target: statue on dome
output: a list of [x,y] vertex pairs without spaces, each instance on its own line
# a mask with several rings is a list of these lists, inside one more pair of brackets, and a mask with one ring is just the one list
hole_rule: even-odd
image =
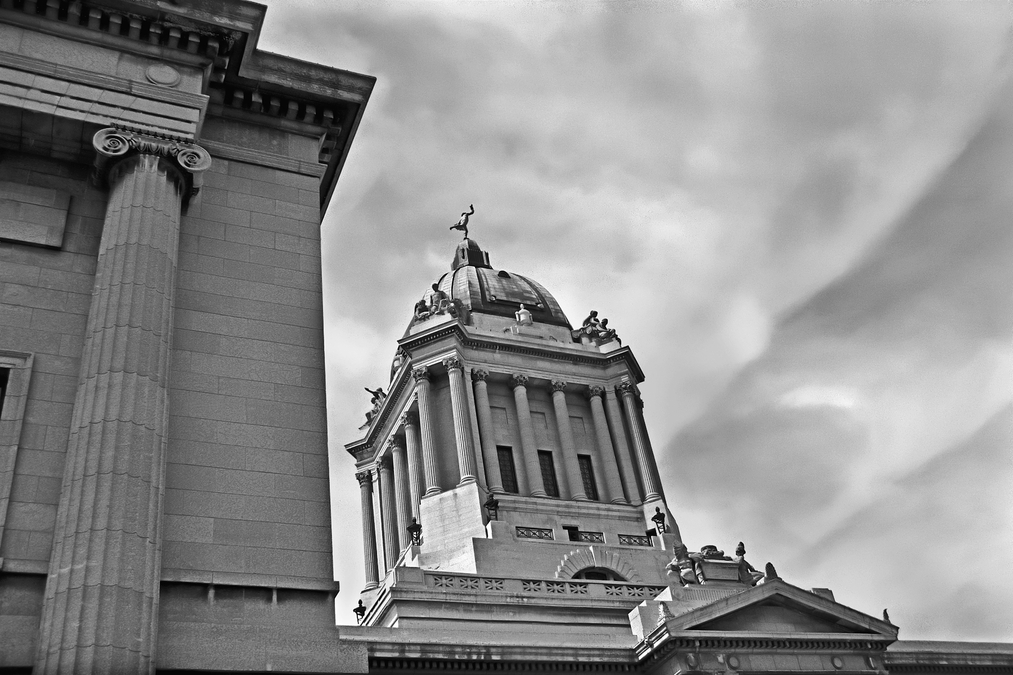
[[430,315],[446,313],[451,304],[447,293],[440,289],[438,283],[432,283],[432,293],[429,302],[429,311]]
[[519,309],[515,314],[516,322],[520,325],[532,325],[533,323],[531,312],[525,308],[524,304],[520,302]]
[[751,586],[755,586],[759,580],[763,578],[764,574],[758,571],[749,563],[745,559],[745,550],[743,542],[739,542],[733,560],[737,562],[738,566],[738,578],[741,583]]
[[575,330],[570,333],[572,338],[588,344],[592,343],[599,346],[614,341],[621,342],[619,339],[615,330],[608,327],[608,319],[599,319],[597,310],[591,310],[587,318],[585,318],[580,329]]
[[470,210],[467,212],[462,212],[459,221],[448,229],[453,230],[464,231],[464,239],[468,239],[468,225],[470,216],[474,214],[475,212],[473,204],[468,206]]
[[702,583],[702,574],[696,570],[696,565],[689,555],[686,545],[679,541],[676,541],[673,548],[674,558],[666,567],[669,573],[677,577],[681,585],[685,586]]

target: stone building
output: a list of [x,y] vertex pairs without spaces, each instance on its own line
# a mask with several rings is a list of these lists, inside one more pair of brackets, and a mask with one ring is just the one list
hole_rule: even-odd
[[531,278],[492,268],[488,254],[468,238],[455,251],[452,268],[421,298],[395,358],[387,391],[378,391],[362,439],[347,446],[358,461],[368,584],[361,594],[363,626],[335,627],[324,392],[319,226],[375,80],[257,50],[265,8],[242,0],[0,0],[0,673],[391,672],[477,671],[674,673],[875,672],[1009,672],[1013,665],[1010,645],[904,643],[888,620],[855,612],[826,589],[802,589],[712,547],[688,551],[665,499],[636,387],[645,373],[602,318],[573,327],[550,293]]
[[365,661],[336,640],[325,419],[319,227],[375,79],[265,52],[256,48],[266,8],[234,0],[206,2],[7,0],[0,2],[0,603],[0,672],[147,672],[151,670],[357,670]]

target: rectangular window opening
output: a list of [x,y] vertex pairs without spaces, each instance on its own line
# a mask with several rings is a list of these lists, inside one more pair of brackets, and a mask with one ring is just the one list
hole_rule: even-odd
[[519,490],[513,455],[512,448],[507,446],[497,446],[497,454],[503,487],[504,491],[508,493],[519,494]]
[[585,496],[589,499],[595,501],[599,501],[599,495],[595,479],[592,461],[590,455],[578,455],[578,460]]
[[6,396],[9,378],[10,369],[6,368],[0,367],[0,416],[2,416],[4,403]]
[[553,456],[551,451],[538,450],[538,457],[545,491],[548,496],[558,498],[560,494],[554,466]]

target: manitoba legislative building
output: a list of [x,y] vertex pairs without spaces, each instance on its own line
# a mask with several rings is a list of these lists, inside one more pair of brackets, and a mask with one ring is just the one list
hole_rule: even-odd
[[683,540],[659,475],[638,386],[647,374],[604,317],[571,322],[550,291],[467,236],[447,253],[448,269],[404,311],[407,329],[394,345],[389,384],[376,390],[360,436],[344,446],[354,461],[362,512],[334,516],[361,522],[366,585],[343,591],[341,606],[356,605],[357,626],[336,626],[325,395],[319,227],[376,81],[370,77],[259,50],[265,7],[245,0],[0,0],[0,673],[418,673],[471,672],[680,674],[895,673],[1013,673],[1012,644],[904,641],[890,618],[857,612],[828,588],[800,588],[768,561],[749,560],[746,542],[725,548]]

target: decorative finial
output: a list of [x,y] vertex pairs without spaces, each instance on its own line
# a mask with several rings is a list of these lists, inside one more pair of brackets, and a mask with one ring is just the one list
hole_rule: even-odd
[[470,216],[474,214],[475,212],[473,204],[469,206],[469,211],[460,213],[462,214],[458,222],[449,228],[451,230],[458,230],[464,232],[464,239],[468,239],[468,225]]
[[884,608],[883,611],[883,620],[889,623],[891,622],[890,619],[888,612],[886,608]]

